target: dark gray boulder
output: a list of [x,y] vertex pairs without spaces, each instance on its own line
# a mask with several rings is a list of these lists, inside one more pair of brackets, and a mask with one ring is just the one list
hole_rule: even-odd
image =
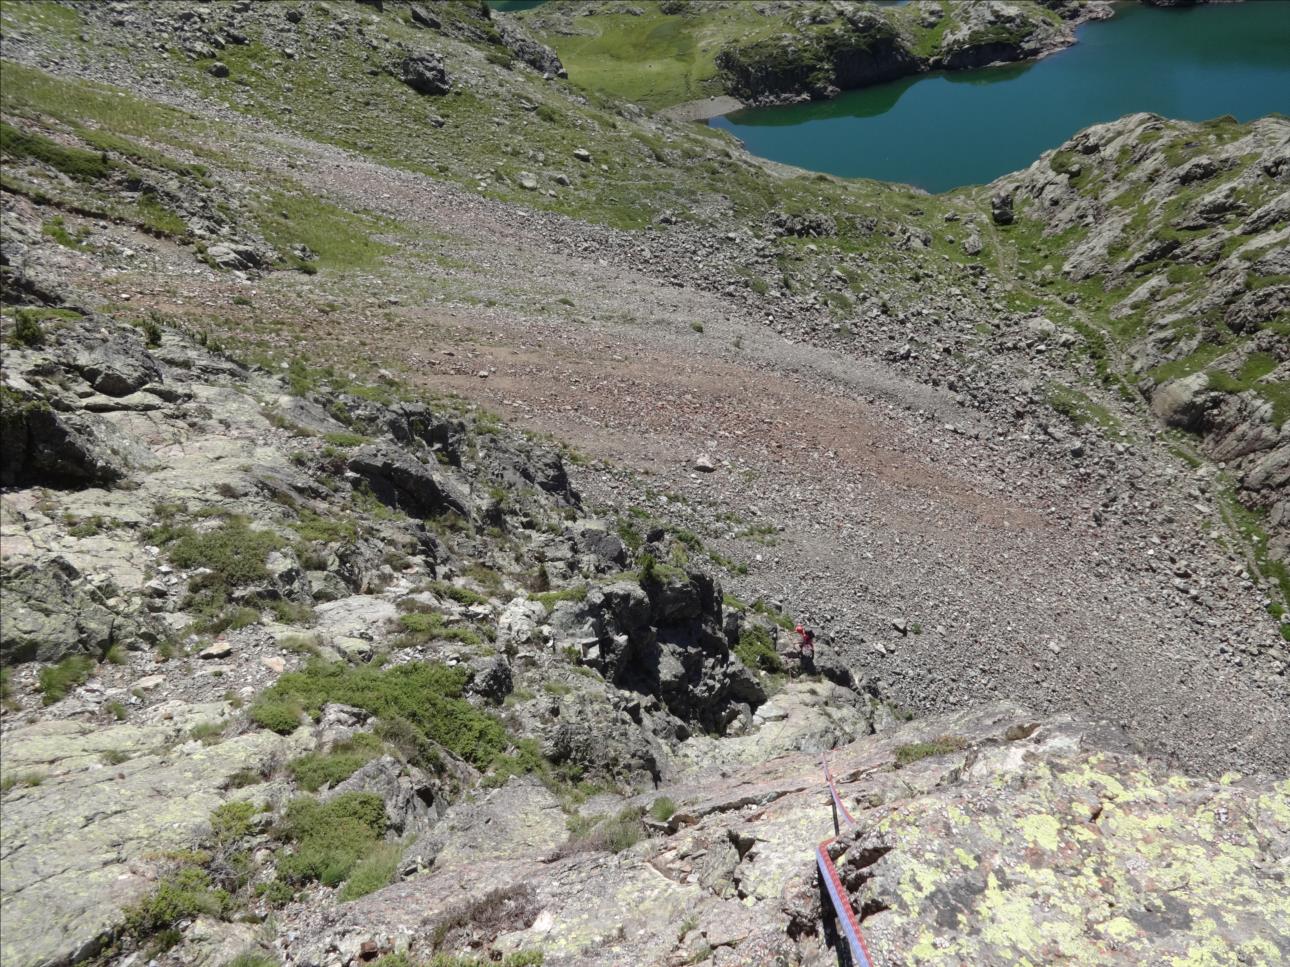
[[373,444],[361,448],[348,462],[349,469],[364,479],[376,497],[387,505],[419,517],[431,517],[451,512],[470,517],[470,503],[467,495],[436,468],[423,464],[404,450],[384,444]]
[[1013,195],[1010,191],[996,194],[991,197],[991,217],[994,223],[1000,225],[1011,225],[1015,219],[1013,204]]
[[451,89],[451,82],[445,67],[438,56],[427,52],[419,52],[406,55],[398,66],[397,77],[419,94],[436,96],[447,94]]
[[410,5],[409,12],[412,22],[416,26],[424,27],[438,30],[441,26],[441,21],[435,16],[425,7],[415,3]]
[[592,521],[584,521],[565,532],[573,540],[576,551],[594,559],[601,569],[621,569],[627,565],[628,551],[623,541],[602,522]]
[[499,655],[481,657],[472,661],[468,667],[470,677],[464,688],[467,694],[477,696],[495,705],[500,705],[513,688],[513,679],[511,667],[505,658]]

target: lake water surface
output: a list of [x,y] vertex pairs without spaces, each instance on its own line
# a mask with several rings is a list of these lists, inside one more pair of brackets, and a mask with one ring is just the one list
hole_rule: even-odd
[[1163,10],[1121,2],[1113,19],[1079,27],[1079,44],[1036,62],[970,71],[928,74],[847,93],[832,101],[740,111],[710,122],[739,136],[753,153],[788,164],[848,177],[865,177],[913,184],[934,192],[985,182],[1027,165],[1086,126],[1142,110],[1194,121],[1230,114],[1243,121],[1275,112],[1290,115],[1290,0],[1253,0],[1243,3]]

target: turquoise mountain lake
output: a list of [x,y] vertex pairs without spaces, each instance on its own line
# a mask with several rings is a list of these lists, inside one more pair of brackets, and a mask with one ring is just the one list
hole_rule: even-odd
[[1254,0],[1244,3],[1177,9],[1157,9],[1118,3],[1114,19],[1080,26],[1077,45],[1036,62],[961,72],[927,74],[847,93],[831,101],[741,111],[710,122],[737,135],[753,153],[781,162],[845,177],[862,177],[913,184],[933,192],[986,182],[1027,165],[1086,126],[1142,110],[1187,120],[1203,120],[1227,114],[1245,121],[1274,112],[1290,114],[1290,1]]

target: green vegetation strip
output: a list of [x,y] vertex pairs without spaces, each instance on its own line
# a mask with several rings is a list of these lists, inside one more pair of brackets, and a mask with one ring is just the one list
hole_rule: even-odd
[[338,703],[360,707],[389,722],[402,723],[415,738],[437,744],[477,766],[486,766],[506,748],[508,739],[500,722],[470,705],[462,696],[467,677],[465,670],[423,663],[412,663],[383,670],[370,667],[350,667],[313,661],[302,671],[285,674],[256,700],[250,711],[251,719],[261,726],[285,734],[299,726],[302,712],[317,718],[325,704]]

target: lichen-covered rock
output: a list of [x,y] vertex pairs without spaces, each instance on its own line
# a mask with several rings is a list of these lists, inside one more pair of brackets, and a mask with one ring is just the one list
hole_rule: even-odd
[[[1066,959],[1092,963],[1278,963],[1287,956],[1290,914],[1284,871],[1290,859],[1290,783],[1260,778],[1200,780],[1169,773],[1138,757],[1115,729],[1063,719],[1038,720],[1021,708],[998,706],[903,725],[885,735],[864,737],[828,754],[840,795],[859,823],[832,850],[877,964],[1048,963]],[[345,907],[334,924],[313,928],[302,941],[307,952],[378,937],[422,955],[453,912],[501,894],[526,897],[526,913],[490,942],[493,950],[542,949],[549,967],[686,963],[705,947],[716,963],[831,963],[812,850],[835,831],[817,751],[774,755],[759,760],[715,761],[634,801],[644,809],[665,795],[676,808],[653,835],[617,854],[566,846],[557,862],[542,855],[536,831],[555,839],[557,812],[538,790],[515,782],[436,827],[431,870]]]
[[0,611],[5,616],[0,625],[0,652],[6,664],[28,661],[57,662],[72,654],[89,654],[99,658],[115,645],[135,646],[142,629],[138,621],[109,608],[103,595],[83,579],[79,571],[63,558],[55,558],[38,565],[29,563],[6,569],[0,588]]
[[[953,783],[905,804],[878,808],[863,817],[863,827],[843,841],[839,870],[856,887],[857,906],[883,907],[864,923],[871,948],[878,958],[922,963],[1083,961],[1102,964],[1185,963],[1276,963],[1290,955],[1290,899],[1283,872],[1290,855],[1290,783],[1198,781],[1153,771],[1139,761],[1101,752],[1081,752],[1026,767],[1018,749],[984,748]],[[986,800],[975,793],[988,781],[997,792]]]
[[96,954],[123,921],[122,909],[150,890],[158,859],[168,850],[189,849],[205,828],[211,811],[229,798],[228,779],[244,770],[260,771],[274,761],[303,751],[298,740],[259,730],[209,746],[185,740],[189,729],[204,722],[226,720],[227,707],[216,705],[157,709],[154,724],[104,727],[86,722],[52,721],[21,727],[6,734],[0,746],[6,777],[41,776],[39,784],[22,781],[4,794],[4,822],[0,828],[0,876],[4,880],[0,908],[5,926],[0,941],[3,962],[14,967],[33,967],[78,962]]

